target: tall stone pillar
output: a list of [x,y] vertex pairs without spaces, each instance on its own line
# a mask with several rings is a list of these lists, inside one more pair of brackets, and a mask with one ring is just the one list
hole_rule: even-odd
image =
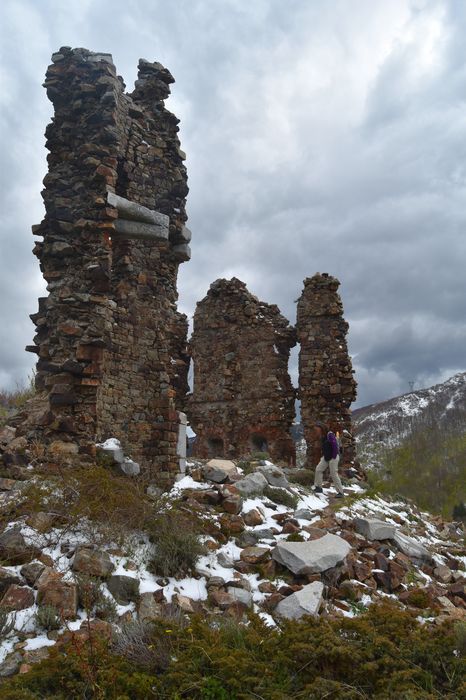
[[178,119],[164,107],[174,79],[163,65],[140,59],[134,92],[126,94],[123,80],[118,76],[111,55],[64,47],[53,55],[44,83],[54,107],[54,118],[47,128],[48,172],[44,180],[45,219],[32,232],[43,239],[34,246],[47,285],[48,297],[39,300],[39,311],[31,317],[37,327],[34,344],[26,349],[37,354],[37,388],[47,397],[48,409],[37,424],[37,437],[45,443],[66,441],[82,455],[93,453],[96,441],[116,436],[121,442],[124,450],[140,464],[145,477],[167,482],[178,472],[178,414],[188,387],[187,318],[176,310],[178,265],[190,259],[190,233],[186,225],[187,174],[178,136]]
[[250,456],[253,452],[268,452],[273,460],[292,464],[295,460],[295,452],[290,430],[294,415],[295,392],[288,373],[288,362],[290,350],[296,343],[294,330],[280,313],[278,307],[259,301],[238,278],[229,280],[219,279],[211,285],[206,297],[198,303],[194,317],[194,329],[190,345],[194,366],[194,388],[187,407],[189,420],[197,435],[193,453],[202,459],[211,456],[235,458]]
[[343,307],[338,290],[340,284],[338,280],[330,275],[317,273],[312,277],[304,280],[304,288],[297,306],[297,337],[300,345],[299,366],[299,397],[301,401],[301,416],[307,449],[307,466],[314,467],[320,459],[321,451],[320,441],[316,437],[314,429],[316,421],[325,423],[332,430],[339,433],[343,447],[342,466],[347,467],[355,465],[355,446],[353,438],[350,405],[356,398],[356,382],[353,376],[352,363],[348,352],[346,339],[348,324],[343,317]]

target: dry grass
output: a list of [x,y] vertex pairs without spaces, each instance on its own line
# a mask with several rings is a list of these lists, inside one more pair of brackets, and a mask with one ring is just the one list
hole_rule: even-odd
[[35,387],[35,374],[31,373],[24,384],[17,384],[16,389],[12,390],[4,390],[0,389],[0,427],[2,427],[8,423],[8,418],[23,407],[28,400],[34,396],[36,392]]
[[130,532],[145,530],[153,513],[154,505],[147,499],[142,485],[127,477],[116,475],[111,471],[101,466],[94,465],[69,469],[62,469],[59,475],[37,477],[26,484],[22,491],[22,501],[18,506],[17,516],[40,512],[45,512],[53,515],[56,523],[65,531],[78,529],[88,534],[94,542],[114,542],[122,545]]

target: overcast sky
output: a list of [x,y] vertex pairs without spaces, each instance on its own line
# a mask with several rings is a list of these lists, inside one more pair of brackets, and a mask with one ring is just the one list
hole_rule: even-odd
[[32,245],[31,224],[39,223],[44,213],[40,192],[47,165],[43,133],[53,111],[41,85],[53,51],[64,45],[112,53],[117,68],[131,91],[139,57],[162,62],[177,79],[167,105],[181,120],[181,147],[186,151],[189,180],[188,225],[193,233],[191,262],[180,266],[180,308],[190,315],[214,278],[237,276],[261,299],[276,304],[293,323],[304,277],[325,271],[337,276],[350,328],[349,341],[359,387],[358,406],[409,391],[409,380],[423,388],[466,368],[466,177],[466,2],[462,0],[64,0],[2,0],[0,12],[1,87],[0,254],[0,387],[12,387],[26,378],[35,358],[22,350],[32,339],[34,328],[27,315],[36,311],[44,286]]

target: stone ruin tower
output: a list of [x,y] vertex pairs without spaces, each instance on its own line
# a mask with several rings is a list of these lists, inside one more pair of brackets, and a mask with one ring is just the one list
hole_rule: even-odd
[[355,455],[355,448],[352,430],[350,405],[356,398],[356,386],[346,340],[348,324],[343,317],[343,307],[338,290],[340,282],[329,274],[318,274],[304,280],[304,288],[297,306],[297,337],[300,344],[299,367],[299,396],[301,400],[301,412],[304,435],[307,447],[307,466],[314,467],[320,459],[320,442],[316,442],[313,429],[316,421],[325,422],[332,430],[340,432],[343,448],[342,465],[348,467],[354,465]]
[[190,258],[185,199],[188,192],[186,169],[178,138],[178,119],[163,106],[174,77],[160,64],[140,60],[134,91],[127,94],[110,55],[65,47],[52,56],[44,84],[55,114],[46,131],[49,170],[44,180],[45,219],[32,232],[43,239],[34,248],[47,283],[48,297],[39,299],[39,311],[31,317],[38,328],[31,351],[37,353],[37,388],[46,394],[48,404],[37,425],[40,439],[50,444],[65,442],[69,451],[92,456],[96,440],[115,436],[148,477],[167,481],[179,467],[177,452],[179,413],[187,388],[186,317],[177,312],[177,266]]
[[294,445],[289,433],[295,413],[294,409],[295,393],[288,372],[289,351],[296,343],[294,330],[280,313],[278,307],[260,301],[248,291],[244,283],[235,278],[230,280],[220,279],[211,285],[206,297],[198,303],[194,317],[194,327],[191,343],[191,353],[194,364],[194,389],[187,406],[190,422],[197,436],[194,449],[196,457],[205,458],[210,456],[234,458],[260,451],[268,451],[273,460],[295,463]]

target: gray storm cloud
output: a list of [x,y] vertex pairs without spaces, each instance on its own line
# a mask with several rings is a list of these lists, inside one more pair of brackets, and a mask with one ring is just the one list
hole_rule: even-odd
[[343,0],[235,1],[185,0],[169,3],[158,0],[44,1],[6,0],[1,6],[1,87],[0,258],[0,386],[12,386],[26,377],[32,360],[23,350],[34,332],[27,314],[34,312],[44,284],[31,250],[30,226],[42,219],[41,182],[46,170],[43,132],[52,112],[41,83],[52,52],[64,44],[111,52],[129,88],[134,79],[139,56],[167,64],[177,80],[168,105],[181,119],[182,148],[187,152],[190,192],[188,200],[189,225],[193,232],[193,259],[180,268],[180,308],[190,315],[214,278],[238,276],[261,298],[275,304],[293,321],[303,278],[323,270],[339,276],[346,314],[351,326],[349,340],[359,383],[358,406],[407,391],[409,380],[423,387],[465,367],[465,281],[466,46],[466,8],[463,3],[445,0]]

